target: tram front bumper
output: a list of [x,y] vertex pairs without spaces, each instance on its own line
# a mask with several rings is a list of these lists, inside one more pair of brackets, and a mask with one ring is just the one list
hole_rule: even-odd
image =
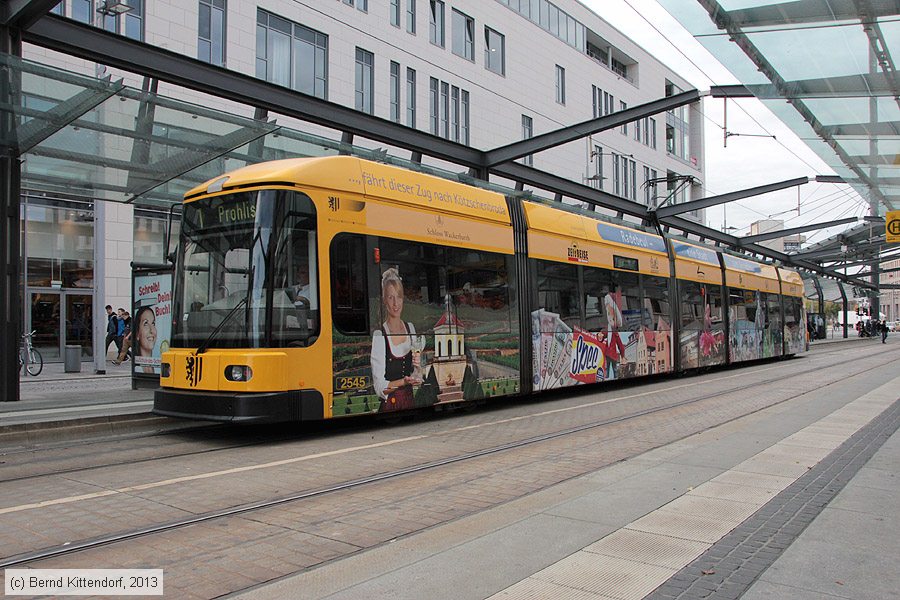
[[315,390],[298,390],[283,392],[245,393],[219,392],[160,389],[155,392],[153,413],[164,416],[192,419],[239,423],[273,423],[278,422],[320,420],[324,418],[324,406],[321,394]]

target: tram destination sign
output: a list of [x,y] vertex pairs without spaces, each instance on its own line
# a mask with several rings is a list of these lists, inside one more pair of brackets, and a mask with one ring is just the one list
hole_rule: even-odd
[[900,243],[900,211],[888,211],[885,216],[886,230],[886,242],[890,244],[893,243]]

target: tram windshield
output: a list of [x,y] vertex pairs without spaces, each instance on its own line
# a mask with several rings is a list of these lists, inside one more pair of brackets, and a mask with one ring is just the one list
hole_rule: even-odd
[[173,343],[176,347],[245,348],[308,346],[319,333],[319,315],[315,207],[307,195],[287,190],[260,190],[198,200],[184,205],[174,301]]

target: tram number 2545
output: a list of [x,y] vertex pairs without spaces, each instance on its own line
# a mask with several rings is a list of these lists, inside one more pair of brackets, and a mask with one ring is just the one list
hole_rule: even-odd
[[335,390],[352,390],[363,389],[369,386],[370,382],[370,378],[367,376],[360,376],[344,377],[335,377]]

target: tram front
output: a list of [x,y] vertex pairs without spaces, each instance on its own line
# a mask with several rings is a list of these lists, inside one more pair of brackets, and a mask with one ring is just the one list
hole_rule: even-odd
[[160,388],[154,396],[154,412],[162,415],[213,420],[266,422],[323,418],[323,391],[328,374],[317,374],[316,342],[321,334],[316,208],[309,196],[293,189],[279,188],[204,195],[185,201],[174,280],[171,348],[162,352]]

